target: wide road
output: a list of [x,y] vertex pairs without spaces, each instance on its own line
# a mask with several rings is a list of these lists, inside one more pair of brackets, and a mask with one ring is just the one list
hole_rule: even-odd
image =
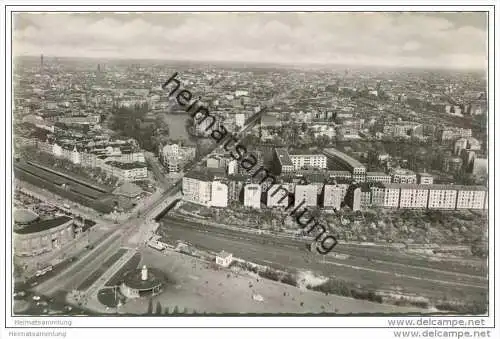
[[53,278],[42,283],[34,289],[39,293],[45,295],[52,295],[59,290],[71,290],[77,286],[89,275],[94,271],[108,258],[118,251],[121,246],[130,245],[130,239],[142,239],[136,236],[145,232],[143,228],[147,226],[154,217],[158,214],[158,210],[162,208],[162,204],[168,203],[178,193],[180,189],[179,185],[175,185],[158,200],[152,201],[141,209],[140,217],[130,219],[126,222],[118,226],[111,234],[108,239],[95,248],[84,257],[80,259],[71,266]]
[[466,273],[452,272],[443,268],[435,269],[419,265],[408,266],[405,257],[396,251],[381,249],[363,248],[339,245],[335,248],[335,252],[349,254],[349,259],[339,259],[328,256],[322,256],[306,250],[306,242],[298,240],[245,233],[212,227],[185,221],[175,218],[167,217],[162,222],[162,228],[170,240],[183,240],[191,243],[196,247],[214,251],[224,250],[230,252],[235,256],[255,262],[280,268],[314,271],[323,276],[330,276],[351,281],[378,289],[391,289],[398,288],[408,292],[426,296],[437,296],[441,297],[445,294],[458,297],[465,293],[470,296],[479,294],[487,291],[487,279],[483,276]]

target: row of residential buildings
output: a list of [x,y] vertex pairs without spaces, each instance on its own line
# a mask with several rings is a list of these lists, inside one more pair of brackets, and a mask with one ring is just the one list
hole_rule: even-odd
[[367,183],[357,184],[324,182],[320,179],[304,184],[294,178],[282,177],[282,182],[273,185],[266,190],[263,186],[254,182],[247,177],[217,175],[207,171],[191,171],[183,177],[182,188],[184,200],[202,205],[214,207],[227,207],[231,201],[241,203],[245,206],[258,209],[262,206],[273,208],[292,206],[307,206],[338,210],[345,204],[356,210],[373,206],[389,208],[456,209],[486,209],[488,205],[487,198],[487,189],[481,186],[438,185],[430,184],[398,183]]
[[388,208],[435,209],[488,209],[488,190],[483,186],[444,185],[394,184],[392,183],[373,186],[368,189],[358,187],[354,189],[348,203],[355,210],[357,210],[371,206],[376,206]]
[[99,168],[111,175],[125,181],[132,181],[147,178],[148,173],[143,152],[135,152],[127,145],[120,147],[115,147],[109,146],[100,148],[86,149],[79,148],[75,145],[64,145],[56,143],[42,142],[38,141],[35,144],[38,149],[59,158],[67,159],[73,163],[84,167]]

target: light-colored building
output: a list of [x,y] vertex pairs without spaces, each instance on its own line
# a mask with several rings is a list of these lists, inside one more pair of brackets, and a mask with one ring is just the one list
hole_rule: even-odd
[[274,184],[268,189],[266,193],[267,197],[266,202],[267,207],[273,208],[274,207],[284,207],[286,208],[289,204],[289,192],[286,186],[279,184]]
[[64,246],[70,242],[75,238],[75,227],[74,220],[67,216],[62,216],[47,220],[42,220],[32,211],[22,209],[14,210],[14,229],[13,233],[14,249],[14,253],[18,256],[35,256],[47,252],[56,250]]
[[329,168],[341,170],[345,169],[351,172],[353,180],[360,182],[364,182],[366,179],[366,167],[357,160],[349,156],[348,155],[333,148],[323,150],[323,154],[327,156]]
[[212,182],[211,193],[211,198],[210,205],[214,207],[227,207],[228,205],[228,185],[219,181],[214,181]]
[[456,208],[459,209],[484,209],[487,198],[487,189],[482,186],[457,186],[458,191],[457,195]]
[[256,184],[248,184],[244,186],[244,205],[245,207],[249,207],[257,209],[260,209],[261,205],[261,200],[262,190],[260,185]]
[[290,173],[294,171],[294,165],[290,158],[289,154],[287,150],[283,148],[275,148],[275,158],[280,169],[280,173]]
[[228,175],[234,175],[238,174],[239,171],[238,170],[239,167],[238,162],[237,160],[232,160],[227,163],[227,171]]
[[216,264],[223,267],[229,267],[229,266],[232,262],[233,259],[232,254],[224,251],[220,251],[216,256]]
[[317,187],[314,185],[303,185],[297,184],[295,187],[295,208],[299,205],[305,207],[310,206],[314,207],[318,205],[318,201],[317,200],[318,196],[317,191]]
[[99,166],[105,171],[111,175],[123,180],[128,181],[132,181],[147,178],[148,172],[146,163],[141,163],[137,162],[131,163],[125,163],[113,161],[109,161]]
[[372,186],[370,189],[371,191],[371,202],[372,206],[374,206],[383,207],[385,203],[385,191],[386,191],[385,187]]
[[417,178],[416,174],[412,171],[404,169],[395,169],[391,171],[392,182],[394,183],[409,184],[416,184],[417,182]]
[[483,176],[487,176],[488,170],[488,160],[485,158],[475,158],[473,164],[473,169],[472,171],[473,175],[481,177]]
[[193,147],[184,147],[177,144],[164,145],[160,152],[160,156],[162,161],[168,172],[180,172],[186,164],[195,158],[196,149]]
[[327,159],[325,155],[321,154],[316,154],[308,152],[298,153],[290,154],[289,157],[293,164],[295,170],[299,170],[305,168],[312,169],[310,168],[323,169],[327,169]]
[[353,211],[359,211],[361,208],[362,193],[363,194],[361,187],[358,187],[353,190],[353,191],[348,202],[348,203]]
[[432,185],[433,183],[433,176],[427,173],[423,172],[419,173],[418,174],[418,184],[425,185]]
[[439,136],[441,141],[443,142],[448,141],[452,141],[461,138],[468,138],[472,137],[472,131],[473,130],[469,129],[454,127],[448,127],[439,131]]
[[99,123],[100,121],[100,116],[98,115],[89,115],[87,116],[77,116],[65,117],[61,117],[57,120],[61,123],[68,124],[85,124],[94,125]]
[[423,130],[422,124],[416,122],[404,121],[390,123],[384,125],[383,132],[385,135],[389,135],[393,137],[403,137],[418,136],[422,136]]
[[454,186],[450,185],[433,185],[429,187],[428,209],[456,209],[457,194],[457,190]]
[[245,114],[241,113],[237,113],[234,115],[235,123],[236,127],[240,128],[244,126],[245,124]]
[[399,185],[395,184],[386,184],[384,188],[384,201],[383,206],[389,208],[398,208],[399,206],[400,189]]
[[206,173],[193,171],[188,173],[183,177],[182,186],[183,200],[207,206],[209,206],[211,202],[212,198],[212,184],[213,176]]
[[429,188],[425,186],[413,184],[401,184],[399,208],[423,208],[423,209],[427,208]]
[[367,172],[366,175],[366,181],[369,182],[374,182],[391,183],[391,179],[392,180],[390,175],[382,172]]
[[71,162],[75,164],[80,164],[81,162],[81,156],[76,147],[77,146],[75,146],[71,154]]
[[332,208],[336,210],[340,209],[341,205],[344,200],[347,189],[339,185],[325,185],[323,193],[323,207],[327,209]]
[[443,158],[442,163],[442,169],[444,172],[453,173],[458,173],[461,169],[463,164],[463,160],[459,157],[458,157],[447,156]]

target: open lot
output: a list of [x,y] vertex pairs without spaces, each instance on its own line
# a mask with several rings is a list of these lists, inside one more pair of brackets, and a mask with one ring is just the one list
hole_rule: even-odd
[[[153,298],[153,306],[160,302],[163,309],[169,308],[170,312],[177,306],[180,311],[187,307],[188,312],[227,313],[319,313],[323,312],[334,313],[396,313],[421,312],[425,310],[415,308],[399,307],[337,296],[306,290],[265,279],[245,273],[237,273],[229,269],[213,270],[207,262],[174,252],[162,253],[149,248],[142,251],[142,264],[162,270],[173,282],[167,284],[161,294]],[[147,312],[149,300],[146,298],[131,300],[120,308],[120,313],[130,313],[141,314]],[[254,295],[262,295],[263,301],[252,300]]]

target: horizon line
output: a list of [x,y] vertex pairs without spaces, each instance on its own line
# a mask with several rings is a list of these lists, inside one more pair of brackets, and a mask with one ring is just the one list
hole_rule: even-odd
[[45,58],[76,59],[108,60],[112,61],[116,60],[121,61],[131,60],[153,61],[185,63],[198,63],[202,64],[213,63],[229,63],[242,64],[280,66],[287,68],[313,67],[318,68],[337,67],[364,68],[404,69],[427,70],[461,71],[478,72],[488,72],[488,65],[484,68],[460,68],[454,67],[432,66],[397,65],[363,64],[329,63],[311,63],[313,62],[292,63],[272,61],[260,61],[238,60],[211,60],[181,59],[161,59],[156,57],[152,58],[136,57],[106,57],[84,56],[65,56],[49,55],[41,53],[37,54],[11,55],[13,62],[15,58],[38,58],[42,56]]

